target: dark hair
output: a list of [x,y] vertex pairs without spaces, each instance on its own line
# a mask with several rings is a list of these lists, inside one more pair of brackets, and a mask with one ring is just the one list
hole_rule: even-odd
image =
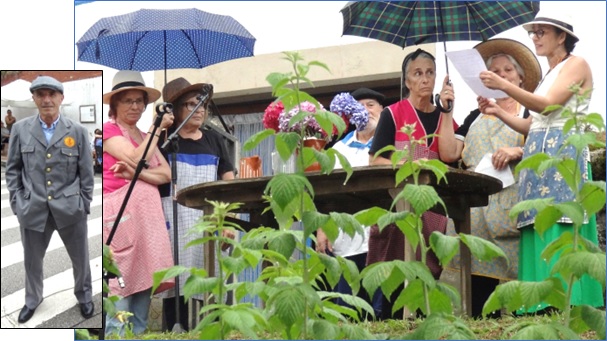
[[417,50],[408,54],[404,59],[402,65],[402,98],[408,98],[410,92],[408,88],[407,88],[405,84],[405,80],[409,66],[410,62],[414,61],[419,57],[430,59],[433,63],[436,70],[435,58],[432,54],[419,48]]
[[567,54],[569,54],[573,51],[578,40],[574,37],[560,28],[555,26],[553,26],[557,35],[561,34],[563,32],[567,33],[566,34],[566,38],[564,44]]
[[125,95],[127,91],[129,90],[138,91],[136,90],[143,92],[144,105],[147,106],[149,103],[149,96],[147,92],[143,90],[139,89],[128,89],[128,90],[119,92],[111,96],[110,101],[110,109],[108,113],[109,118],[110,117],[115,117],[116,115],[116,110],[117,102],[121,100]]

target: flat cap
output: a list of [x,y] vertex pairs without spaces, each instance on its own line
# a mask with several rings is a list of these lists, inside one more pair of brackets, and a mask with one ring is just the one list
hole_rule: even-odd
[[38,76],[32,83],[30,87],[30,92],[32,93],[39,89],[45,89],[43,88],[54,90],[59,92],[63,95],[64,88],[61,82],[52,77],[48,76]]
[[373,99],[377,100],[382,106],[385,99],[384,95],[376,91],[366,88],[360,88],[351,93],[351,94],[357,101],[363,99]]

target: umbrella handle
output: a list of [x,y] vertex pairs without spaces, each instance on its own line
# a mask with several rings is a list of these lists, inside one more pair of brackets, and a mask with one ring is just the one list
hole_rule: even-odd
[[447,102],[447,108],[443,108],[440,101],[440,94],[436,94],[435,97],[435,102],[437,107],[440,111],[444,113],[448,113],[452,111],[453,109],[453,101],[449,100]]

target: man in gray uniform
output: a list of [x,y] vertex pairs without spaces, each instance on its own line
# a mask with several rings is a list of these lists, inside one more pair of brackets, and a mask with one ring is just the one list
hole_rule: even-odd
[[13,126],[10,139],[6,172],[6,181],[10,196],[11,209],[18,217],[24,253],[24,263],[26,276],[25,287],[25,304],[18,317],[18,323],[24,323],[30,319],[43,299],[43,260],[52,235],[56,229],[63,242],[72,262],[75,284],[74,293],[80,305],[81,314],[86,318],[91,318],[94,312],[88,244],[87,222],[94,186],[93,162],[86,129],[78,123],[60,114],[60,107],[64,97],[62,84],[54,78],[46,76],[40,76],[32,82],[30,89],[39,114],[19,121]]

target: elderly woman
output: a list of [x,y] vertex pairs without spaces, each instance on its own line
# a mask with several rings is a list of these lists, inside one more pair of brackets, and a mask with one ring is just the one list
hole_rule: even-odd
[[[211,96],[199,106],[195,112],[178,133],[177,169],[177,190],[196,184],[213,181],[235,179],[234,168],[222,137],[213,130],[202,128],[208,115],[207,108]],[[204,245],[197,245],[185,248],[185,245],[192,241],[204,237],[200,234],[192,233],[189,228],[197,223],[203,211],[178,205],[178,225],[179,265],[189,267],[204,268]],[[200,102],[199,96],[204,84],[191,84],[185,79],[180,77],[167,83],[164,87],[162,93],[164,101],[173,103],[175,112],[175,124],[168,129],[167,134],[171,134],[181,125]],[[174,241],[172,186],[166,184],[159,187],[172,246]],[[162,294],[163,299],[163,313],[166,323],[167,330],[172,330],[176,322],[175,295],[173,289]],[[179,322],[184,330],[189,330],[188,321],[188,304],[184,302],[183,287],[189,274],[182,274],[179,281],[180,289],[180,296],[178,300]],[[173,160],[172,155],[165,155],[169,163]],[[224,235],[233,238],[233,234],[226,231]],[[194,299],[202,299],[202,295],[194,295]],[[158,144],[164,144],[164,135]]]
[[[564,156],[576,159],[576,150],[570,146],[561,150],[568,135],[562,129],[566,119],[561,117],[562,109],[543,113],[548,106],[557,104],[585,113],[588,109],[588,100],[578,108],[576,95],[568,88],[572,85],[579,84],[581,88],[580,93],[592,91],[593,79],[589,64],[582,57],[571,54],[579,39],[574,32],[571,18],[565,13],[541,10],[532,22],[524,25],[534,43],[537,55],[546,57],[550,69],[533,93],[509,82],[489,70],[480,74],[480,79],[488,88],[501,90],[530,110],[530,117],[524,118],[506,115],[501,112],[495,112],[495,116],[520,133],[528,135],[525,145],[523,159],[541,152],[551,155],[559,153]],[[543,261],[541,254],[545,247],[567,231],[573,234],[573,227],[568,216],[563,218],[540,236],[534,229],[536,211],[532,210],[519,215],[517,225],[521,232],[519,260],[519,279],[529,281],[542,281],[547,278],[551,277],[550,272],[558,256],[553,257],[549,262]],[[524,170],[520,173],[518,201],[536,199],[553,198],[555,203],[571,202],[575,196],[555,167],[546,170],[540,178],[532,170]],[[585,274],[581,279],[573,284],[571,300],[571,304],[576,305],[585,304],[597,307],[604,306],[603,290],[600,284]],[[582,236],[593,243],[597,244],[596,221],[594,215],[578,230]],[[584,157],[578,159],[578,166],[582,174],[582,181],[591,180],[588,150],[584,150]],[[525,312],[534,312],[545,308],[547,304],[526,308]]]
[[[452,86],[448,82],[448,75],[444,80],[440,95],[441,107],[434,105],[431,100],[436,79],[436,68],[434,56],[420,48],[405,57],[402,66],[404,81],[404,99],[386,108],[382,111],[369,153],[371,165],[391,164],[389,151],[375,157],[375,153],[386,146],[393,145],[398,149],[402,149],[409,144],[408,136],[400,131],[402,126],[415,124],[414,138],[418,140],[427,135],[438,134],[442,137],[428,137],[423,145],[418,145],[414,152],[414,158],[440,159],[445,162],[455,162],[459,157],[456,140],[454,134],[458,127],[454,121],[452,109],[447,112],[447,102],[455,99]],[[404,258],[404,236],[396,226],[388,226],[380,233],[376,225],[370,231],[367,265],[380,261],[387,261]],[[447,217],[431,212],[427,212],[422,216],[424,237],[428,244],[430,234],[434,231],[445,232],[447,224]],[[374,308],[377,316],[381,318],[390,318],[391,305],[385,298],[381,308],[376,294],[374,298]],[[436,256],[430,250],[426,263],[437,280],[440,276],[442,269]],[[418,250],[417,259],[422,259]]]
[[[140,73],[132,71],[120,71],[114,77],[112,91],[103,95],[103,103],[110,105],[109,115],[110,119],[103,127],[103,238],[106,242],[132,179],[139,160],[145,158],[150,168],[144,169],[137,180],[110,247],[124,279],[125,286],[121,287],[115,279],[110,280],[110,294],[121,296],[120,300],[116,302],[116,310],[127,311],[134,315],[129,318],[134,334],[145,332],[151,298],[154,272],[173,266],[173,261],[159,193],[157,186],[170,181],[170,169],[165,159],[156,147],[159,133],[152,134],[152,127],[145,133],[136,126],[148,104],[160,98],[160,91],[146,87]],[[115,317],[110,317],[107,322],[106,334],[117,333],[123,334],[123,324]],[[173,122],[173,115],[164,115],[159,128],[168,128]],[[156,293],[170,288],[174,283],[168,282],[160,286]],[[150,138],[152,143],[148,153],[143,155]]]
[[[508,260],[501,258],[488,262],[472,261],[472,317],[480,317],[484,304],[501,280],[517,280],[518,270],[519,233],[514,222],[509,219],[509,210],[517,201],[518,184],[514,184],[491,196],[487,206],[471,208],[471,234],[492,242],[497,245],[506,253]],[[524,117],[521,105],[509,96],[491,101],[478,97],[479,108],[470,113],[458,131],[458,149],[462,148],[462,160],[467,170],[474,170],[486,155],[492,155],[493,167],[498,170],[507,167],[514,167],[521,159],[523,154],[524,136],[514,131],[494,116],[497,111],[502,115]],[[493,39],[474,46],[485,62],[488,69],[509,82],[528,91],[533,91],[537,86],[541,73],[540,64],[532,51],[519,42],[508,39]],[[457,256],[452,263],[452,267],[459,268],[460,261]],[[448,228],[448,235],[457,235],[453,228]],[[497,317],[499,312],[491,316]]]

